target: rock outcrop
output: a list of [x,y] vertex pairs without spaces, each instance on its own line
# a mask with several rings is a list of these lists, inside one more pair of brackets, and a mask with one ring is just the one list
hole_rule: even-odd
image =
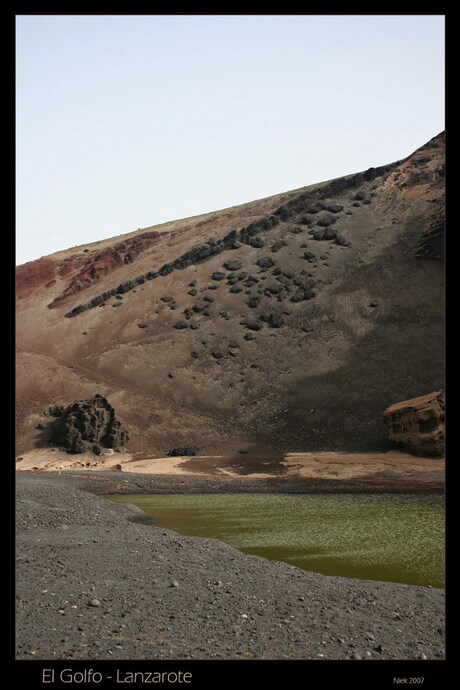
[[65,449],[67,453],[74,454],[86,452],[92,452],[98,455],[105,449],[121,450],[130,437],[121,423],[116,417],[114,409],[103,396],[96,394],[92,399],[75,401],[64,410],[59,418],[53,423],[50,438],[51,443]]
[[186,446],[174,448],[168,451],[167,456],[170,457],[193,456],[197,455],[199,451],[199,448],[195,446]]
[[445,450],[445,405],[443,392],[439,391],[394,404],[384,411],[384,421],[388,428],[390,440],[403,447],[412,454],[431,457],[443,457]]

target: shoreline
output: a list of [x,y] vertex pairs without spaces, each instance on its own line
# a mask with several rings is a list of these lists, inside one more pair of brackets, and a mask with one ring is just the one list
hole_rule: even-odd
[[213,491],[240,491],[326,493],[337,492],[444,493],[445,463],[444,458],[434,459],[414,456],[396,451],[381,453],[341,453],[337,452],[268,454],[248,452],[240,455],[233,453],[211,455],[150,458],[139,459],[128,453],[107,453],[97,456],[89,453],[73,456],[56,449],[38,449],[16,458],[16,470],[18,474],[53,473],[85,476],[98,494],[98,477],[103,478],[114,487],[111,493],[126,492],[129,485],[134,493],[182,492]]
[[97,495],[158,494],[235,493],[270,493],[341,494],[349,493],[374,494],[444,494],[444,483],[439,481],[427,481],[414,484],[409,481],[382,480],[382,478],[346,480],[281,478],[283,477],[255,478],[250,476],[242,477],[231,477],[200,474],[186,477],[166,474],[143,474],[123,472],[87,472],[69,471],[65,473],[42,473],[52,476],[66,476],[78,478],[85,489]]
[[[175,532],[155,526],[145,513],[133,506],[104,500],[102,496],[116,481],[128,479],[121,473],[67,473],[19,472],[16,478],[17,502],[17,659],[199,659],[299,659],[351,659],[444,660],[444,589],[321,575],[279,562],[245,554],[216,539],[182,536]],[[149,488],[150,481],[160,481],[157,490],[165,489],[166,476],[153,478],[143,475],[141,488]],[[124,487],[130,490],[140,476],[132,474]],[[174,476],[174,489],[181,478]],[[216,482],[215,476],[202,481]]]

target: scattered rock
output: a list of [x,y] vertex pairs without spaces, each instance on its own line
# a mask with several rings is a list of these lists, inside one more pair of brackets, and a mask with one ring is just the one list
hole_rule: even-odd
[[224,279],[225,279],[226,275],[225,273],[216,271],[216,272],[213,273],[211,277],[213,280],[220,281]]
[[321,214],[317,221],[317,225],[318,225],[322,227],[327,227],[331,225],[336,222],[337,219],[335,215],[329,214]]
[[181,320],[175,323],[174,328],[180,330],[188,328],[188,324],[187,324],[183,321]]
[[276,312],[268,312],[270,313],[263,314],[260,318],[270,326],[274,328],[279,328],[284,325],[285,321],[282,315]]
[[265,256],[258,259],[256,263],[259,267],[263,268],[267,268],[267,269],[275,265],[276,262],[270,257]]
[[275,295],[279,294],[283,287],[282,285],[273,284],[269,284],[265,289],[265,294],[271,294]]
[[248,329],[254,331],[258,331],[260,330],[262,326],[261,325],[258,321],[248,320],[243,323],[245,324]]
[[338,213],[343,210],[343,205],[339,204],[331,204],[326,207],[327,212],[334,213],[334,214]]
[[177,447],[172,449],[167,452],[167,457],[195,456],[199,453],[199,448],[195,446],[185,446],[183,447]]
[[240,269],[241,269],[242,263],[239,259],[233,259],[225,262],[223,265],[228,271],[236,271]]
[[319,202],[311,204],[308,208],[307,211],[308,214],[317,214],[321,211],[325,209],[325,205]]

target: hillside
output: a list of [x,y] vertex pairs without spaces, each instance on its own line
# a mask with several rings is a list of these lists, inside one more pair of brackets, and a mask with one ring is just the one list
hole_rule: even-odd
[[173,447],[195,445],[205,453],[271,448],[283,451],[381,451],[390,448],[381,414],[390,404],[444,388],[444,276],[443,253],[444,201],[444,134],[438,135],[405,160],[220,211],[142,229],[114,238],[69,249],[17,267],[17,454],[48,446],[50,418],[43,414],[51,405],[63,405],[98,394],[107,397],[129,434],[128,451],[137,457],[164,455]]

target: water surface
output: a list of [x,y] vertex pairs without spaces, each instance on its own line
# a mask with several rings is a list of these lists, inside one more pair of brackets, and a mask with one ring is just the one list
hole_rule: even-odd
[[183,535],[212,537],[225,541],[241,551],[288,563],[307,570],[324,574],[438,587],[444,587],[444,498],[440,495],[370,494],[313,495],[309,494],[180,494],[176,495],[134,495],[112,496],[112,501],[133,503],[155,518],[156,525],[176,531]]

